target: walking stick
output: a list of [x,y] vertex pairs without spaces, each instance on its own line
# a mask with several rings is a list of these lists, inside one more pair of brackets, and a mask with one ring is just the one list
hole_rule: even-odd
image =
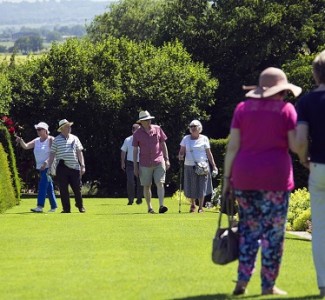
[[179,213],[181,213],[181,204],[182,192],[182,188],[183,172],[183,162],[185,161],[181,160],[180,161],[179,182]]

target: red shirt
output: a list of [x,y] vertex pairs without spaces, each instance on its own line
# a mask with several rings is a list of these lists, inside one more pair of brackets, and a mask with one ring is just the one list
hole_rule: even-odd
[[161,143],[166,141],[167,137],[159,125],[150,125],[150,130],[148,134],[145,129],[141,126],[133,135],[133,144],[132,142],[133,147],[140,147],[139,166],[149,167],[157,165],[164,160],[162,148]]

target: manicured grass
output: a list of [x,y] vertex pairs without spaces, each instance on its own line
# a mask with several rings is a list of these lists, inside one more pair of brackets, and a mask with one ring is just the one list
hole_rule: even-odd
[[[158,299],[232,299],[231,293],[236,279],[237,263],[221,266],[214,265],[210,260],[211,242],[215,231],[218,214],[209,209],[203,214],[188,214],[189,205],[182,205],[182,213],[178,214],[178,203],[167,197],[166,204],[170,210],[165,214],[147,214],[146,204],[127,206],[127,199],[85,199],[86,214],[81,214],[74,208],[71,214],[49,213],[35,214],[28,211],[35,206],[36,199],[23,199],[21,205],[9,210],[0,216],[1,231],[0,256],[0,299]],[[311,243],[289,234],[286,241],[282,267],[277,285],[290,293],[285,299],[316,299],[318,292],[311,255]],[[275,297],[260,297],[259,262],[256,271],[249,286],[249,295],[240,298],[251,299],[279,299]],[[154,207],[158,211],[158,199],[153,199]]]

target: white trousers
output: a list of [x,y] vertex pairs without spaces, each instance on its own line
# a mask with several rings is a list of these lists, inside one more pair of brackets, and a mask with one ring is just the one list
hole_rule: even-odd
[[325,288],[325,164],[314,163],[310,163],[309,188],[311,199],[312,225],[312,246],[313,258],[317,276],[318,287],[321,288],[321,287]]

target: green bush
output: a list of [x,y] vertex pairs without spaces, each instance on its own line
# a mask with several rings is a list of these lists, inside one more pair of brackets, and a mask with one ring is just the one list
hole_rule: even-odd
[[11,177],[11,171],[10,173],[8,158],[3,146],[1,142],[0,145],[0,171],[1,169],[0,176],[0,213],[4,212],[7,209],[16,205],[16,198],[14,189],[12,184]]
[[16,204],[18,205],[20,201],[20,197],[21,185],[19,176],[16,163],[16,160],[11,140],[11,137],[8,131],[4,126],[0,125],[0,142],[2,145],[5,152],[8,156],[8,161],[10,170],[10,174],[12,183],[15,193],[16,200]]
[[306,187],[301,189],[297,189],[294,193],[292,193],[290,198],[288,215],[287,222],[287,230],[303,231],[308,229],[309,225],[308,225],[311,220],[310,205],[310,195]]
[[299,214],[298,218],[293,221],[293,230],[296,231],[304,231],[308,230],[310,226],[311,214],[311,209],[309,208],[300,214]]

